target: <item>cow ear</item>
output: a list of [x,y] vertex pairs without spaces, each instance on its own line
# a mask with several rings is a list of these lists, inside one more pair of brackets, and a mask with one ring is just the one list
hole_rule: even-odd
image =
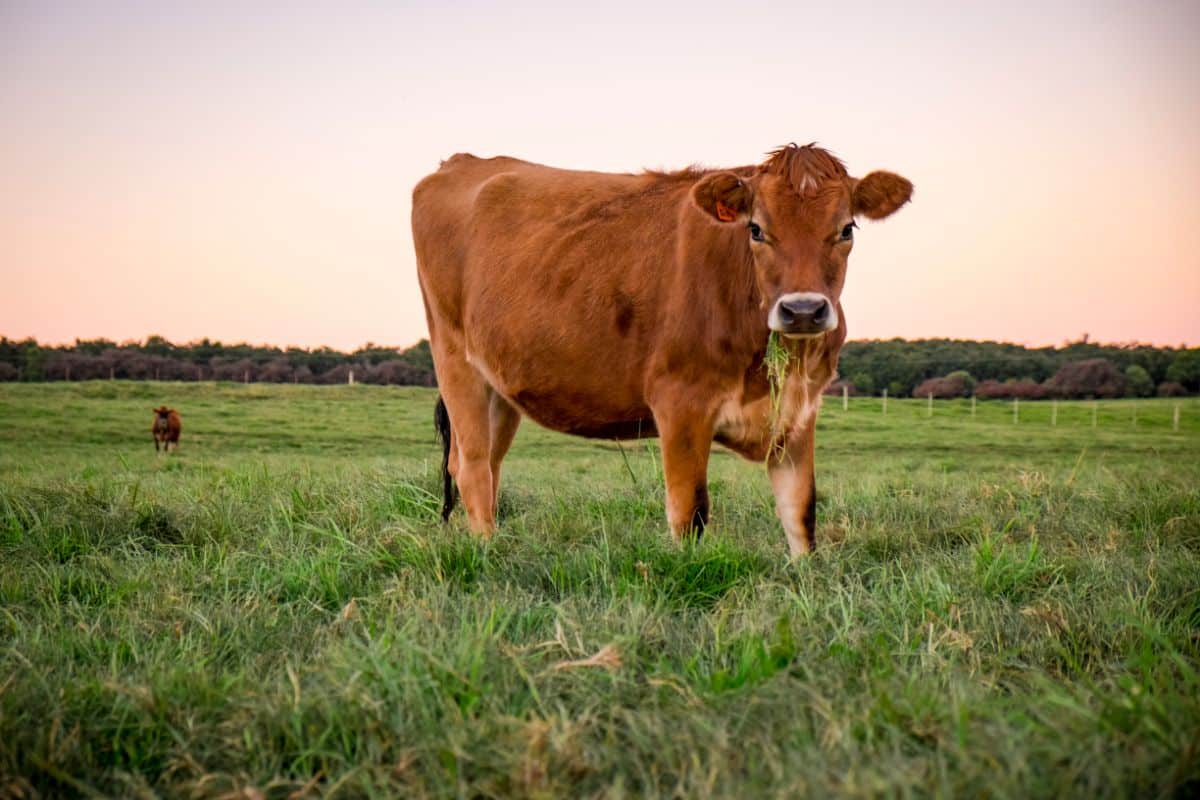
[[913,186],[909,180],[897,174],[884,171],[873,171],[856,182],[853,191],[853,214],[876,220],[888,217],[911,199]]
[[749,217],[752,205],[753,193],[748,183],[733,172],[718,172],[706,176],[693,186],[691,194],[692,200],[698,208],[717,221],[728,223],[738,222],[745,223]]

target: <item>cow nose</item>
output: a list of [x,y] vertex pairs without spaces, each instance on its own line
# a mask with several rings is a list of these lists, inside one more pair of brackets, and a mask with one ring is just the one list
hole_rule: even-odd
[[801,297],[783,300],[779,304],[779,321],[787,327],[810,327],[814,329],[824,328],[829,319],[831,307],[827,299],[823,297]]
[[826,295],[816,292],[795,292],[784,295],[778,299],[769,312],[767,322],[770,329],[788,336],[798,337],[819,335],[836,328],[840,324],[837,308]]

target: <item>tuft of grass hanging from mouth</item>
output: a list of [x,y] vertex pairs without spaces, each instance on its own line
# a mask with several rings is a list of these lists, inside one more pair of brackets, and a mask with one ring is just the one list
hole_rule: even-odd
[[774,440],[781,412],[782,393],[790,357],[789,353],[783,344],[780,336],[776,331],[770,332],[764,357],[764,367],[767,373],[771,411],[770,418],[770,428],[772,437]]

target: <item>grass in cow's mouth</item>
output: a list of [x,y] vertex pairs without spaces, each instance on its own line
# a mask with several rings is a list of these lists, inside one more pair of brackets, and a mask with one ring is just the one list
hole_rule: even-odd
[[770,331],[764,358],[764,367],[767,373],[769,388],[771,408],[771,428],[773,437],[777,433],[775,429],[780,415],[781,406],[782,390],[786,376],[790,355],[777,332]]

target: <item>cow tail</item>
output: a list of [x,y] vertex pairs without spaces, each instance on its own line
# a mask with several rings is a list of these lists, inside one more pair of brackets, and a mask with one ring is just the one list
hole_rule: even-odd
[[444,401],[439,394],[435,407],[434,419],[437,436],[441,440],[443,452],[442,462],[443,502],[441,513],[443,521],[447,521],[455,505],[456,499],[456,488],[452,477],[449,471],[449,459],[451,443],[451,427],[449,415]]

